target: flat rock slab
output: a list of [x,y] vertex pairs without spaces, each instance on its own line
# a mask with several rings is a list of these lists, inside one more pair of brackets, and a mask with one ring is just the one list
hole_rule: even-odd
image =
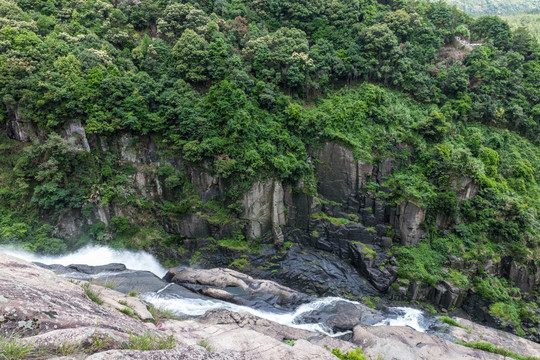
[[[203,340],[215,351],[226,353],[232,351],[236,351],[244,355],[246,359],[267,360],[281,360],[285,359],[306,360],[335,360],[336,358],[323,346],[324,340],[318,344],[316,340],[323,336],[306,331],[289,328],[289,332],[281,333],[279,327],[287,327],[262,319],[256,318],[252,320],[251,315],[234,313],[237,321],[222,323],[218,318],[215,324],[195,320],[177,321],[165,321],[159,331],[175,336],[179,341],[192,346]],[[327,337],[328,349],[342,345],[344,350],[355,348],[354,344]],[[289,345],[282,340],[294,340],[293,346]],[[308,340],[301,338],[302,336],[315,338]],[[258,322],[253,325],[253,321]]]
[[128,350],[112,350],[95,354],[85,359],[88,360],[124,360],[128,359],[135,360],[253,360],[239,353],[231,352],[229,354],[209,352],[199,346],[190,346],[188,347],[178,348],[167,350],[146,351]]
[[280,342],[284,340],[306,340],[313,344],[325,349],[328,348],[338,348],[344,350],[351,350],[356,348],[355,344],[332,337],[302,329],[284,325],[249,314],[245,313],[238,313],[222,309],[216,309],[208,311],[202,316],[197,319],[197,321],[204,324],[232,327],[230,326],[253,330]]
[[507,332],[483,326],[461,318],[454,318],[459,324],[472,330],[470,330],[452,326],[450,328],[450,335],[456,339],[463,342],[477,342],[479,341],[492,343],[496,346],[505,348],[513,352],[526,357],[529,356],[540,358],[540,344],[528,340]]
[[356,326],[353,332],[353,342],[362,348],[364,352],[376,358],[379,356],[383,359],[416,360],[458,360],[502,360],[507,358],[500,355],[494,354],[480,350],[470,348],[449,342],[436,336],[416,331],[410,327],[392,326]]

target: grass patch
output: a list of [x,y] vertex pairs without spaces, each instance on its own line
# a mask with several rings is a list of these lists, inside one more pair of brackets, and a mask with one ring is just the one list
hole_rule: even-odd
[[140,292],[136,290],[132,290],[128,292],[128,295],[134,297],[138,297],[140,294]]
[[74,354],[75,354],[82,351],[82,346],[80,343],[63,341],[57,348],[56,351],[59,355],[66,356]]
[[209,340],[204,339],[202,340],[197,341],[197,345],[205,349],[210,352],[214,350],[212,348],[211,346],[208,341]]
[[132,307],[125,302],[118,302],[121,304],[127,307],[123,308],[117,308],[115,309],[122,313],[123,313],[126,315],[135,319],[139,319],[139,318],[135,313]]
[[326,214],[323,212],[317,212],[319,213],[312,214],[311,217],[317,219],[325,219],[330,221],[333,225],[337,226],[341,226],[350,223],[354,222],[350,220],[345,218],[339,218],[331,217]]
[[366,257],[371,258],[376,258],[376,253],[373,249],[366,245],[365,244],[361,251]]
[[454,320],[449,317],[445,316],[441,317],[437,319],[442,322],[451,326],[453,326],[465,329],[469,332],[467,333],[471,333],[472,329],[471,327],[461,325]]
[[123,349],[138,350],[160,350],[171,349],[176,346],[176,341],[172,335],[167,336],[165,339],[151,333],[147,333],[140,335],[136,335],[131,332],[129,332],[130,337],[129,341],[122,346]]
[[7,360],[17,360],[26,358],[30,355],[33,350],[32,346],[28,344],[20,342],[16,338],[12,338],[0,336],[0,358]]
[[95,293],[91,288],[90,284],[88,283],[84,283],[84,284],[80,286],[83,288],[87,297],[91,300],[99,305],[101,305],[103,304],[103,300],[101,298],[99,293]]
[[482,342],[480,341],[472,343],[469,343],[458,341],[456,343],[464,346],[481,350],[520,360],[539,360],[539,358],[531,356],[523,356],[513,352],[505,348],[497,346],[491,343],[487,342]]
[[155,307],[154,305],[150,304],[147,308],[151,315],[152,315],[156,322],[163,322],[161,321],[167,319],[178,320],[183,320],[182,318],[176,315],[173,311]]
[[242,255],[242,256],[234,260],[229,266],[236,269],[241,270],[248,268],[250,265],[250,263],[247,257],[247,255]]
[[88,353],[93,353],[101,351],[107,349],[111,344],[111,339],[105,335],[94,332],[91,338],[90,345],[90,346],[87,350]]
[[116,289],[118,284],[114,281],[108,280],[101,284],[101,286],[102,286],[109,289],[114,290]]

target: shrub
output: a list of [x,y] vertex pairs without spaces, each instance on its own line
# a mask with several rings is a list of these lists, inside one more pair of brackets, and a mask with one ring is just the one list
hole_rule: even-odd
[[160,350],[171,349],[175,347],[176,341],[172,335],[170,335],[164,339],[154,334],[150,333],[145,333],[141,335],[136,335],[129,331],[130,340],[122,346],[123,349],[138,350]]
[[334,355],[338,358],[342,360],[365,360],[366,358],[364,355],[363,351],[359,348],[349,351],[345,353],[342,353],[340,349],[336,348],[333,348],[331,352]]

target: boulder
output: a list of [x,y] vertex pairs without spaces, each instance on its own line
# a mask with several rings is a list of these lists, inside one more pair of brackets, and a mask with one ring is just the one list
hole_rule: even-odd
[[64,277],[89,281],[91,280],[98,284],[105,285],[112,288],[117,291],[126,294],[133,291],[140,293],[155,292],[165,287],[168,284],[150,271],[127,270],[125,264],[111,264],[96,266],[92,266],[80,264],[74,264],[66,266],[54,264],[50,265],[39,263],[35,263],[36,265],[51,270]]
[[[310,294],[316,294],[319,296],[344,296],[348,295],[359,296],[379,296],[382,294],[369,283],[368,279],[360,274],[354,266],[342,260],[339,256],[334,254],[301,247],[295,245],[291,247],[280,261],[278,270],[268,275],[283,284]],[[258,264],[252,261],[252,265]],[[259,262],[262,264],[264,259]]]
[[261,307],[293,307],[309,301],[310,297],[304,294],[281,285],[272,281],[255,279],[242,273],[229,269],[221,268],[207,269],[179,268],[169,269],[164,278],[167,281],[176,283],[194,291],[222,300],[248,306]]
[[34,129],[30,120],[25,119],[21,117],[19,105],[14,107],[7,105],[7,109],[9,114],[6,131],[9,138],[17,140],[23,142],[30,142],[37,137],[36,131]]
[[80,121],[78,120],[74,120],[69,122],[65,130],[65,140],[73,146],[76,151],[83,151],[90,152],[90,147],[87,139],[85,130]]
[[210,200],[214,198],[218,198],[221,193],[221,182],[219,178],[211,175],[207,172],[199,169],[192,169],[190,173],[191,179],[195,192],[200,198],[203,204]]
[[352,302],[343,300],[329,303],[309,312],[302,314],[301,318],[304,322],[311,323],[322,323],[331,329],[335,332],[351,331],[357,324],[368,325],[373,325],[384,320],[384,318],[380,312],[360,303]]
[[264,182],[256,181],[244,196],[242,200],[244,210],[240,218],[247,221],[246,234],[249,238],[255,238],[262,237],[266,234],[271,233],[275,244],[279,246],[283,244],[284,240],[283,234],[281,228],[286,222],[284,210],[284,191],[280,183],[272,179],[266,179]]

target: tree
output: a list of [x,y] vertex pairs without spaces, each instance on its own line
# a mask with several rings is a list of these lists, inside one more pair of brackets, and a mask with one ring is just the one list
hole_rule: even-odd
[[376,24],[369,27],[363,28],[360,34],[360,43],[367,59],[367,65],[368,73],[371,78],[388,82],[391,74],[395,71],[394,69],[401,52],[398,43],[398,39],[390,28],[385,24]]
[[175,61],[176,68],[182,77],[191,82],[199,82],[207,80],[206,71],[206,66],[208,62],[208,44],[205,39],[190,29],[186,29],[173,48],[172,53],[173,58]]
[[482,16],[476,20],[472,27],[472,32],[477,39],[489,39],[493,41],[493,45],[499,48],[507,49],[512,40],[512,34],[509,24],[497,16]]

